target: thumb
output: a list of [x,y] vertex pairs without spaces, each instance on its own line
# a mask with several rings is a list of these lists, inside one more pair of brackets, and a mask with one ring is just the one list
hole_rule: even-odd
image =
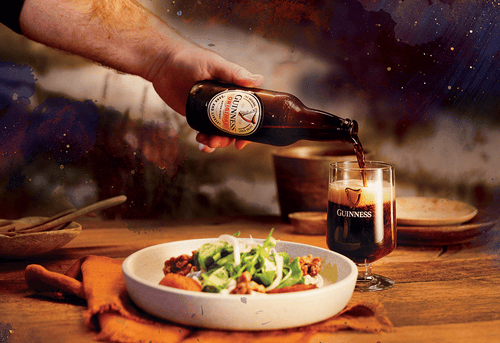
[[236,64],[231,62],[229,62],[222,58],[220,58],[217,64],[216,63],[213,69],[212,76],[213,77],[223,82],[230,83],[240,86],[247,87],[258,87],[263,83],[264,79],[262,75],[250,73],[247,69]]
[[264,81],[264,77],[262,75],[258,74],[253,74],[244,68],[240,67],[234,75],[233,78],[233,83],[240,86],[247,87],[256,87],[260,86],[263,82]]

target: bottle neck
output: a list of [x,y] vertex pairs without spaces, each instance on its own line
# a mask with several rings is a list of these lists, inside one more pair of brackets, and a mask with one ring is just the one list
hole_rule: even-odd
[[354,137],[357,137],[358,129],[358,123],[354,120],[339,117],[333,114],[315,109],[306,108],[302,111],[303,115],[299,115],[300,125],[304,130],[308,131],[309,140],[317,141],[330,140],[339,140],[351,143]]

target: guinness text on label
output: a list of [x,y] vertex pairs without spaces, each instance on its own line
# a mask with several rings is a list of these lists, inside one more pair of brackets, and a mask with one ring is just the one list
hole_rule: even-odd
[[256,131],[260,126],[262,121],[262,107],[259,99],[253,93],[240,90],[226,90],[215,95],[210,101],[207,109],[208,117],[213,125],[224,132],[229,133],[234,135],[245,136],[249,135]]
[[241,95],[235,95],[234,97],[230,96],[228,96],[225,104],[224,111],[224,119],[223,121],[224,125],[224,129],[232,131],[236,131],[236,122],[238,110],[238,105],[242,97]]
[[372,213],[369,211],[357,211],[347,210],[343,210],[339,208],[336,212],[337,216],[341,217],[352,218],[370,218],[372,217]]

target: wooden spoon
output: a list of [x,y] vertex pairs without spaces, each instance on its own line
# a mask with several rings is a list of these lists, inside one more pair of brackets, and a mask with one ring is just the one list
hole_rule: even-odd
[[37,218],[29,221],[19,220],[11,220],[13,221],[6,220],[0,224],[0,233],[7,232],[12,232],[30,228],[50,222],[70,213],[74,212],[78,209],[70,209],[59,213],[51,217],[47,218]]
[[28,224],[17,221],[13,221],[12,223],[0,227],[0,234],[11,236],[19,234],[37,232],[48,231],[68,223],[79,217],[89,213],[101,210],[122,204],[128,199],[125,195],[119,196],[107,199],[79,209],[73,209],[62,212],[51,217],[38,222]]

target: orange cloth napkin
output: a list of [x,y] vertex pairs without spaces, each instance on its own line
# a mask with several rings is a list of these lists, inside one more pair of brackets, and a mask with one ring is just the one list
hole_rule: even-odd
[[64,274],[49,271],[39,265],[27,265],[25,272],[26,284],[36,292],[61,300],[69,296],[76,296],[87,300],[87,309],[84,313],[85,322],[88,327],[98,332],[97,339],[101,341],[125,343],[134,342],[168,343],[211,342],[274,342],[278,341],[295,342],[306,342],[317,332],[332,332],[348,329],[374,333],[391,331],[393,325],[385,315],[381,304],[357,304],[347,307],[339,314],[322,322],[303,327],[283,330],[252,332],[208,330],[183,326],[152,317],[136,307],[131,301],[127,293],[121,269],[122,260],[98,256],[87,256],[79,260]]

